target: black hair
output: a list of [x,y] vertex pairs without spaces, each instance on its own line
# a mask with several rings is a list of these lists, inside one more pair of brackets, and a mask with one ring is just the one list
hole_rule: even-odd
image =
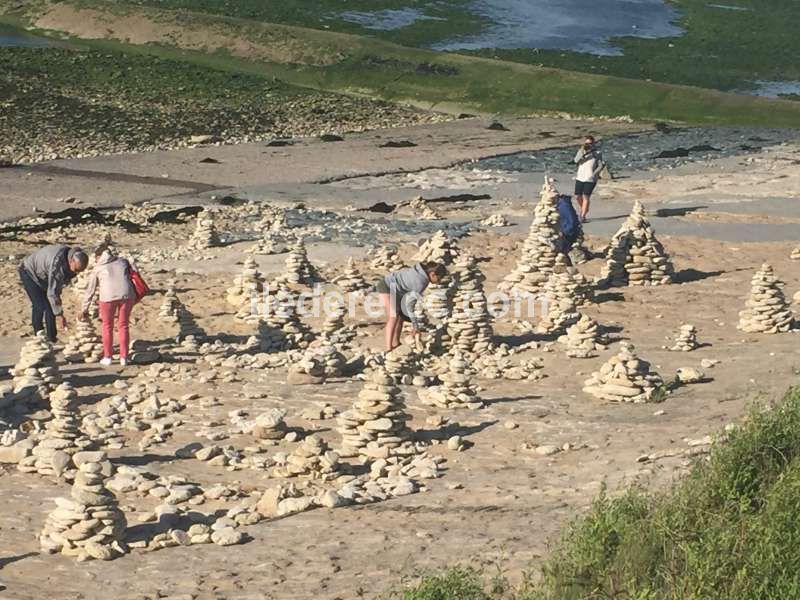
[[438,279],[442,279],[447,275],[447,271],[446,267],[442,264],[434,261],[428,261],[423,263],[422,264],[423,268],[429,275],[432,273],[436,275]]
[[593,135],[589,134],[585,136],[585,139],[589,139],[593,144],[595,141],[595,139]]

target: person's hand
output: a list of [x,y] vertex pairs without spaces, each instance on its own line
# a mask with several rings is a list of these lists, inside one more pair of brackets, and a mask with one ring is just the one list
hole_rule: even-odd
[[411,333],[411,335],[415,337],[419,337],[421,334],[421,330],[420,330],[416,328],[412,328]]
[[60,322],[61,328],[65,330],[68,329],[68,322],[65,315],[61,314],[59,318]]

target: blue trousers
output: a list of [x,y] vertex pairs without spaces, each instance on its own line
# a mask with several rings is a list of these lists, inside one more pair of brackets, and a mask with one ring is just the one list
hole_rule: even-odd
[[54,342],[57,340],[57,332],[55,316],[47,296],[47,292],[35,281],[26,270],[20,268],[19,271],[21,282],[32,304],[31,320],[34,332],[37,333],[44,328],[49,341]]

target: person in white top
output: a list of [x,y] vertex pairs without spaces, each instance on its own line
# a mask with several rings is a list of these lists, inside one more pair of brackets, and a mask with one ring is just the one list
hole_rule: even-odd
[[600,177],[600,173],[606,165],[592,135],[587,135],[584,140],[574,159],[577,169],[575,189],[575,197],[580,207],[579,215],[582,222],[586,222],[590,206],[590,198]]

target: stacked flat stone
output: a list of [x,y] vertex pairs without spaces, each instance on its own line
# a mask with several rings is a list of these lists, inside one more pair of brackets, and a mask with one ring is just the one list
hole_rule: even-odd
[[583,391],[600,399],[617,402],[632,402],[636,403],[647,402],[652,396],[656,389],[663,385],[663,379],[656,373],[650,371],[650,364],[636,356],[632,345],[623,343],[618,354],[612,357],[596,372],[585,382]]
[[330,449],[327,443],[316,435],[310,435],[303,439],[302,443],[293,450],[284,464],[273,469],[273,476],[282,478],[297,477],[326,481],[339,477],[339,455]]
[[262,316],[259,326],[258,337],[261,351],[271,353],[306,347],[311,336],[307,328],[300,320],[297,314],[297,296],[291,293],[288,288],[281,286],[276,291],[275,295],[269,297],[267,314]]
[[421,220],[441,220],[442,216],[437,213],[422,196],[417,196],[410,201],[408,205],[411,210],[414,211],[414,216]]
[[401,269],[406,266],[401,259],[396,249],[388,247],[378,247],[372,254],[373,258],[370,263],[371,270],[381,273],[390,273]]
[[261,219],[256,224],[256,228],[263,232],[284,233],[290,228],[284,211],[277,208],[269,207],[263,214]]
[[750,295],[745,305],[746,309],[739,313],[740,317],[738,329],[750,333],[775,333],[786,332],[793,328],[794,320],[792,312],[782,290],[784,283],[776,277],[770,264],[764,263],[752,278]]
[[96,332],[92,321],[87,319],[78,321],[75,332],[66,343],[63,352],[64,357],[67,362],[74,363],[89,363],[99,361],[103,356],[103,352],[102,341]]
[[195,229],[190,239],[188,240],[187,245],[191,249],[202,250],[221,245],[212,215],[206,211],[203,211],[197,216]]
[[607,341],[604,336],[600,333],[600,328],[596,321],[587,315],[583,314],[575,324],[568,328],[566,334],[559,337],[558,342],[563,345],[567,356],[573,358],[591,358],[597,356],[597,352],[607,348]]
[[52,419],[46,423],[44,431],[33,449],[32,454],[21,461],[17,467],[23,472],[35,472],[42,475],[71,478],[75,475],[71,456],[90,447],[92,443],[80,429],[80,421],[76,413],[75,405],[78,395],[75,389],[68,383],[62,383],[49,396]]
[[457,408],[461,407],[478,408],[483,405],[478,396],[477,386],[471,383],[475,373],[464,356],[457,354],[447,359],[445,371],[439,375],[442,385],[419,390],[418,394],[421,401],[426,404],[440,408]]
[[416,450],[411,442],[411,433],[405,424],[410,418],[406,412],[400,389],[395,386],[392,379],[385,370],[380,368],[373,371],[361,391],[352,409],[341,413],[338,419],[342,436],[342,457],[360,456],[366,461],[397,456],[408,456],[414,454]]
[[594,288],[591,282],[579,272],[576,268],[569,264],[567,257],[563,254],[559,254],[556,260],[556,264],[554,268],[554,274],[558,275],[562,280],[561,285],[565,291],[569,293],[574,299],[577,306],[584,306],[593,302],[594,298]]
[[282,409],[269,409],[258,415],[251,425],[247,428],[247,432],[251,434],[258,439],[273,442],[283,439],[289,431],[284,420],[286,415],[286,411]]
[[177,323],[178,309],[182,304],[177,295],[175,288],[175,281],[173,280],[168,283],[167,289],[164,293],[162,303],[159,309],[158,319],[164,322],[171,323]]
[[577,308],[576,299],[572,285],[573,281],[572,277],[568,271],[553,272],[544,287],[542,304],[547,306],[547,312],[540,321],[537,329],[538,333],[555,333],[563,331],[578,322],[581,316]]
[[53,347],[46,338],[44,331],[40,331],[37,335],[33,337],[22,346],[19,360],[11,371],[13,378],[13,396],[14,402],[25,403],[44,401],[52,390],[61,382],[60,372],[56,361]]
[[413,260],[416,262],[426,262],[431,261],[443,264],[448,266],[454,263],[458,258],[461,252],[455,240],[451,238],[442,230],[438,230],[432,237],[424,242],[415,256]]
[[335,344],[324,338],[313,343],[306,351],[304,358],[306,360],[314,360],[322,369],[325,377],[336,377],[340,376],[347,362],[345,357]]
[[589,261],[592,257],[592,253],[586,246],[583,230],[581,230],[569,253],[570,258],[573,264],[583,264]]
[[796,246],[792,251],[790,257],[791,260],[800,260],[800,246]]
[[674,343],[670,350],[674,351],[689,352],[694,350],[700,346],[697,340],[697,330],[693,324],[685,324],[681,326]]
[[349,344],[356,336],[355,328],[345,325],[345,317],[348,311],[342,302],[337,302],[331,306],[327,307],[326,317],[322,325],[321,332],[321,337],[333,345],[342,346]]
[[233,286],[227,289],[226,299],[231,306],[239,307],[250,304],[254,297],[263,292],[264,286],[264,278],[259,271],[258,266],[255,260],[252,256],[247,256],[244,261],[242,272],[234,279]]
[[534,216],[527,238],[524,243],[520,257],[515,268],[498,287],[504,291],[517,291],[523,293],[536,294],[541,290],[554,268],[558,254],[556,249],[560,236],[559,216],[557,208],[558,192],[552,180],[547,180],[543,186],[539,202],[534,211]]
[[92,559],[110,560],[124,554],[127,550],[123,540],[127,522],[113,493],[108,490],[105,484],[112,468],[104,453],[100,452],[78,453],[74,457],[78,467],[71,492],[71,498],[59,498],[55,500],[57,507],[47,518],[39,539],[42,551],[48,553],[59,553],[75,557],[80,561]]
[[274,234],[269,231],[264,231],[261,238],[250,248],[248,252],[253,255],[271,255],[280,253],[280,247],[276,242]]
[[604,285],[625,286],[663,285],[671,283],[674,271],[671,261],[664,248],[656,237],[653,229],[646,217],[642,203],[637,199],[628,218],[612,239],[606,255],[606,263],[601,272],[600,280]]
[[414,348],[408,346],[402,345],[385,354],[383,367],[395,384],[411,384],[414,376],[420,372],[419,358]]
[[353,257],[349,257],[343,274],[333,281],[346,293],[358,292],[369,288],[370,286],[355,265]]
[[[77,303],[82,305],[85,297],[85,293],[88,287],[89,281],[93,275],[93,269],[91,264],[86,269],[77,275],[70,285],[73,291]],[[98,317],[99,312],[98,296],[99,292],[97,287],[90,300],[88,306],[88,316],[93,319]]]
[[485,277],[478,268],[474,256],[463,254],[452,268],[455,281],[452,303],[452,311],[446,325],[452,352],[458,352],[470,356],[480,355],[492,349],[493,328],[483,285]]
[[505,227],[509,226],[510,224],[506,217],[500,213],[496,213],[487,217],[480,221],[480,225],[486,227],[494,227],[498,228]]
[[316,282],[320,281],[317,271],[309,261],[305,244],[302,239],[297,239],[289,246],[289,253],[286,259],[284,273],[276,279],[278,284],[297,285],[311,285]]

